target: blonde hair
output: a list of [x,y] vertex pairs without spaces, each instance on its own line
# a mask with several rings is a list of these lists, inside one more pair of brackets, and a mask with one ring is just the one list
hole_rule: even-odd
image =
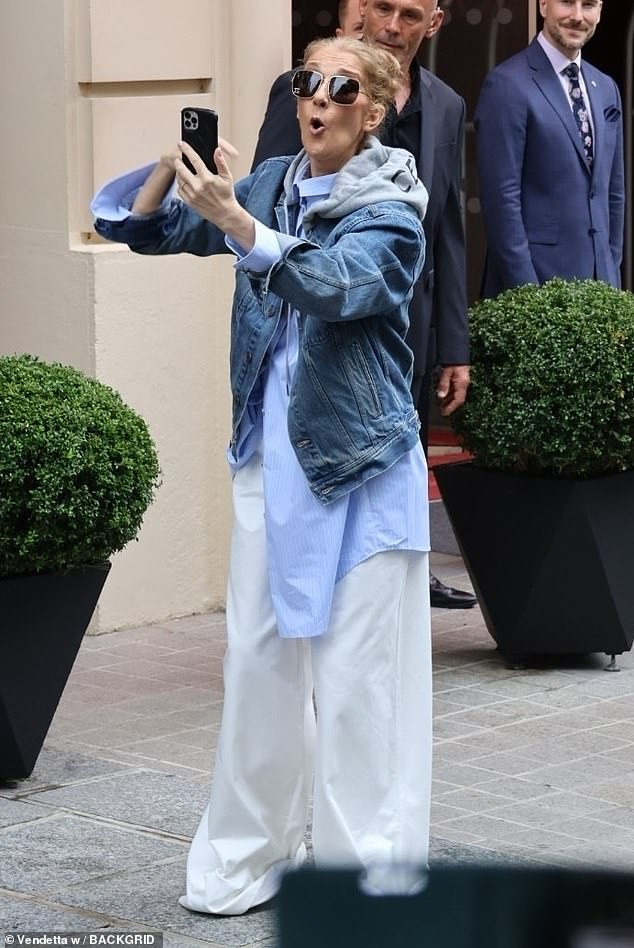
[[357,58],[363,75],[364,90],[372,102],[387,112],[396,95],[401,79],[401,67],[393,55],[378,47],[350,37],[329,37],[314,40],[305,49],[303,59],[304,64],[322,47],[352,54]]

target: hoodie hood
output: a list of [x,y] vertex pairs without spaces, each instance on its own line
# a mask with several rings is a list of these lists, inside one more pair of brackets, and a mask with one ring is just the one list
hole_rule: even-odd
[[[371,204],[390,201],[404,203],[412,207],[422,221],[427,207],[428,194],[417,174],[416,164],[412,154],[403,149],[384,146],[375,136],[369,136],[360,152],[348,161],[338,173],[329,196],[321,201],[315,202],[305,215],[305,222],[316,216],[329,219],[339,219]],[[289,167],[284,181],[286,194],[292,193],[292,184],[298,169],[310,160],[303,149]]]

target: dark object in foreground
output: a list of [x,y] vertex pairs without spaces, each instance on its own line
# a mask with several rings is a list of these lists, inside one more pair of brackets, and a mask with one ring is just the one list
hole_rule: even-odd
[[[388,867],[365,874],[358,870],[299,870],[284,877],[278,901],[280,948],[419,948],[598,948],[615,948],[634,944],[634,875],[616,872],[554,869],[520,869],[508,866],[474,867],[439,867],[426,871],[403,867]],[[371,894],[377,885],[383,890],[418,879],[420,885],[417,894]]]

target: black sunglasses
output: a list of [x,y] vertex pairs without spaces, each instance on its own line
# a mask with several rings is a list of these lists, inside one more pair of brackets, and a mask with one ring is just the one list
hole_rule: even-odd
[[[339,75],[332,75],[328,81],[327,90],[328,96],[331,101],[339,105],[346,106],[354,104],[359,94],[367,95],[361,88],[358,80],[351,77]],[[312,98],[316,93],[325,79],[324,75],[313,69],[299,69],[294,74],[292,80],[292,94],[298,98]]]

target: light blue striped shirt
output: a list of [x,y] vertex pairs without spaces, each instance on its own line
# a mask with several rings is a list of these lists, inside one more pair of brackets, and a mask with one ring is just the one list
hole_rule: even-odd
[[[284,637],[309,637],[327,631],[335,584],[350,570],[373,554],[390,549],[429,550],[426,460],[420,443],[387,470],[332,504],[323,507],[312,494],[291,445],[287,430],[289,394],[298,354],[297,311],[291,311],[283,319],[272,345],[264,379],[251,400],[237,450],[237,467],[246,462],[258,444],[262,444],[264,494],[269,580],[280,635]],[[262,273],[281,257],[276,234],[257,222],[255,247],[247,254],[230,240],[226,243],[241,257],[234,266]],[[302,236],[301,221],[311,203],[328,195],[336,175],[302,178],[306,166],[300,166],[295,182],[301,202],[296,235]]]

